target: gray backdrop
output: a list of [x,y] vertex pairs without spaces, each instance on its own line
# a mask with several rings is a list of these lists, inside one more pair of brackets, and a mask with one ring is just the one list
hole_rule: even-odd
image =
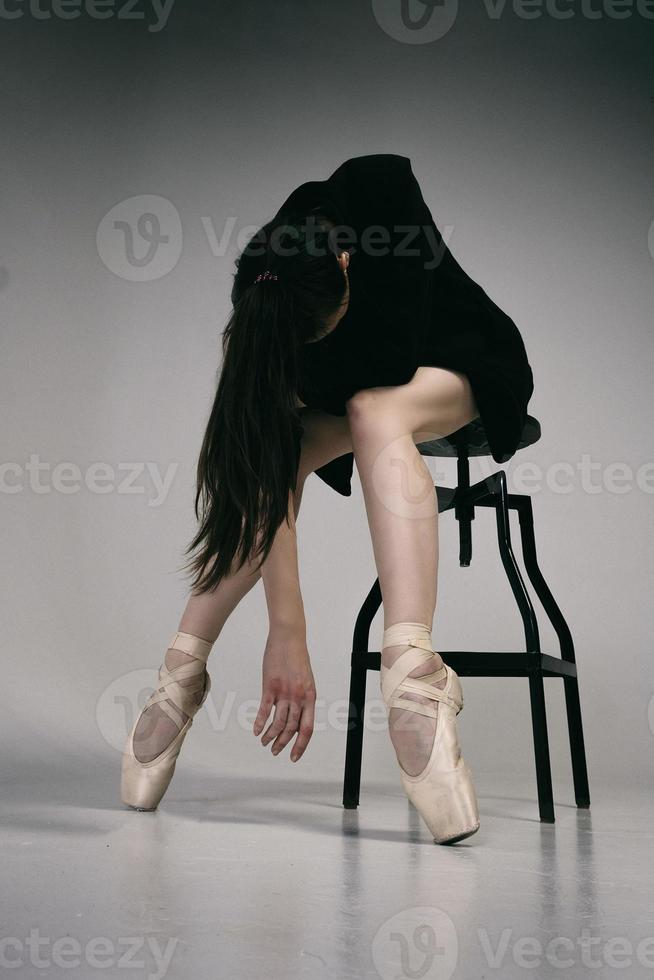
[[[117,3],[103,21],[81,7],[78,17],[3,16],[0,46],[5,75],[2,246],[2,573],[4,706],[1,715],[5,779],[105,768],[107,803],[118,802],[119,750],[139,698],[143,699],[186,602],[187,582],[178,569],[195,526],[192,508],[197,453],[213,394],[239,231],[269,219],[292,188],[304,180],[324,178],[347,157],[378,151],[409,155],[426,200],[457,259],[521,327],[536,380],[529,411],[542,421],[543,439],[505,464],[512,490],[533,494],[540,562],[576,640],[591,788],[603,779],[618,787],[649,775],[654,722],[650,617],[652,586],[651,298],[654,243],[651,130],[654,90],[648,58],[653,10],[608,4],[444,4],[421,33],[402,24],[399,3],[247,2],[171,8],[166,18],[127,19]],[[231,617],[209,661],[214,690],[184,749],[184,766],[200,766],[216,795],[224,772],[291,778],[341,778],[344,745],[343,714],[353,620],[376,574],[357,472],[352,498],[340,497],[314,477],[306,487],[299,524],[301,574],[319,702],[319,731],[298,767],[261,749],[243,712],[258,694],[267,620],[260,583]],[[473,566],[461,570],[453,515],[440,519],[441,559],[434,648],[520,649],[522,627],[497,555],[492,514],[481,512],[473,523]],[[460,718],[464,751],[473,770],[498,777],[533,770],[527,682],[465,679],[466,710]],[[363,777],[397,788],[397,772],[383,724],[375,674]],[[546,681],[554,776],[573,800],[561,682]],[[452,483],[453,465],[430,460],[435,480]],[[543,648],[557,654],[553,631],[542,619]],[[491,459],[473,462],[473,479],[496,468]]]

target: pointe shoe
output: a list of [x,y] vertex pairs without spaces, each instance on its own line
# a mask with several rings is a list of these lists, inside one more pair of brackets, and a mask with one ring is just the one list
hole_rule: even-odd
[[[162,664],[159,671],[159,685],[148,700],[130,732],[122,758],[121,777],[121,796],[122,802],[138,810],[155,810],[165,793],[172,778],[181,746],[197,712],[203,704],[211,689],[211,680],[204,666],[213,644],[208,641],[184,632],[175,632],[167,649],[178,649],[195,658],[171,669]],[[134,752],[134,735],[139,721],[144,711],[153,704],[158,704],[178,727],[180,723],[180,712],[187,716],[187,720],[162,752],[149,762],[140,762]],[[182,686],[179,681],[196,677],[197,682]],[[203,690],[202,699],[197,703],[196,696]],[[171,708],[167,701],[172,702],[180,711]]]
[[[480,825],[476,795],[471,773],[462,756],[458,740],[456,716],[463,707],[463,698],[460,681],[455,671],[446,664],[433,673],[419,677],[408,677],[409,673],[432,656],[431,630],[426,624],[407,622],[393,624],[384,631],[382,648],[395,645],[410,645],[410,649],[401,654],[391,667],[381,666],[381,691],[389,714],[392,707],[408,710],[436,719],[436,729],[430,757],[424,769],[417,775],[409,775],[398,762],[403,788],[429,829],[436,843],[454,843],[475,833]],[[438,702],[437,706],[400,697],[402,692],[419,695]],[[442,690],[431,684],[446,677],[447,681]]]

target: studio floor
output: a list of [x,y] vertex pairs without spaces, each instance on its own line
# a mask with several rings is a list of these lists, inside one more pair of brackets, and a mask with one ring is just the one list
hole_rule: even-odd
[[137,813],[115,801],[114,772],[99,765],[94,772],[49,776],[46,770],[4,783],[2,795],[2,973],[14,977],[129,977],[248,980],[453,978],[654,977],[653,835],[649,787],[628,791],[594,781],[592,809],[576,810],[568,786],[556,787],[556,824],[539,823],[533,780],[480,773],[477,781],[482,827],[476,835],[451,847],[436,846],[399,787],[367,782],[358,811],[342,809],[337,781],[207,776],[198,769],[179,773],[157,813]]

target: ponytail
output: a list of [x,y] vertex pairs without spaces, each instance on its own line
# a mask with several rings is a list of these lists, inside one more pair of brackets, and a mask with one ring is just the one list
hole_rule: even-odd
[[289,494],[297,490],[297,473],[302,426],[296,402],[300,367],[300,345],[314,339],[344,298],[345,281],[332,248],[327,226],[320,221],[309,228],[302,215],[285,215],[261,227],[237,259],[231,296],[233,307],[222,336],[222,362],[215,396],[202,443],[197,466],[197,484],[194,509],[199,526],[184,554],[196,553],[186,565],[193,574],[192,589],[199,593],[210,591],[226,576],[233,574],[247,561],[261,555],[260,564],[266,560],[281,522],[288,519]]

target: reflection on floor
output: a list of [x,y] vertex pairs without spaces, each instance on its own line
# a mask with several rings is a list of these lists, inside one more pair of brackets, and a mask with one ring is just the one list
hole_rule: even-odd
[[294,980],[298,978],[503,978],[654,976],[654,920],[651,883],[653,840],[649,790],[625,792],[594,784],[592,810],[576,810],[567,785],[556,790],[556,825],[539,823],[532,780],[477,775],[482,826],[477,834],[453,847],[436,846],[399,788],[367,783],[359,811],[343,811],[337,782],[227,777],[212,783],[196,771],[179,774],[157,813],[137,813],[116,802],[113,770],[49,782],[45,774],[4,785],[1,804],[3,869],[1,959],[8,976],[30,976],[184,978],[190,980]]

